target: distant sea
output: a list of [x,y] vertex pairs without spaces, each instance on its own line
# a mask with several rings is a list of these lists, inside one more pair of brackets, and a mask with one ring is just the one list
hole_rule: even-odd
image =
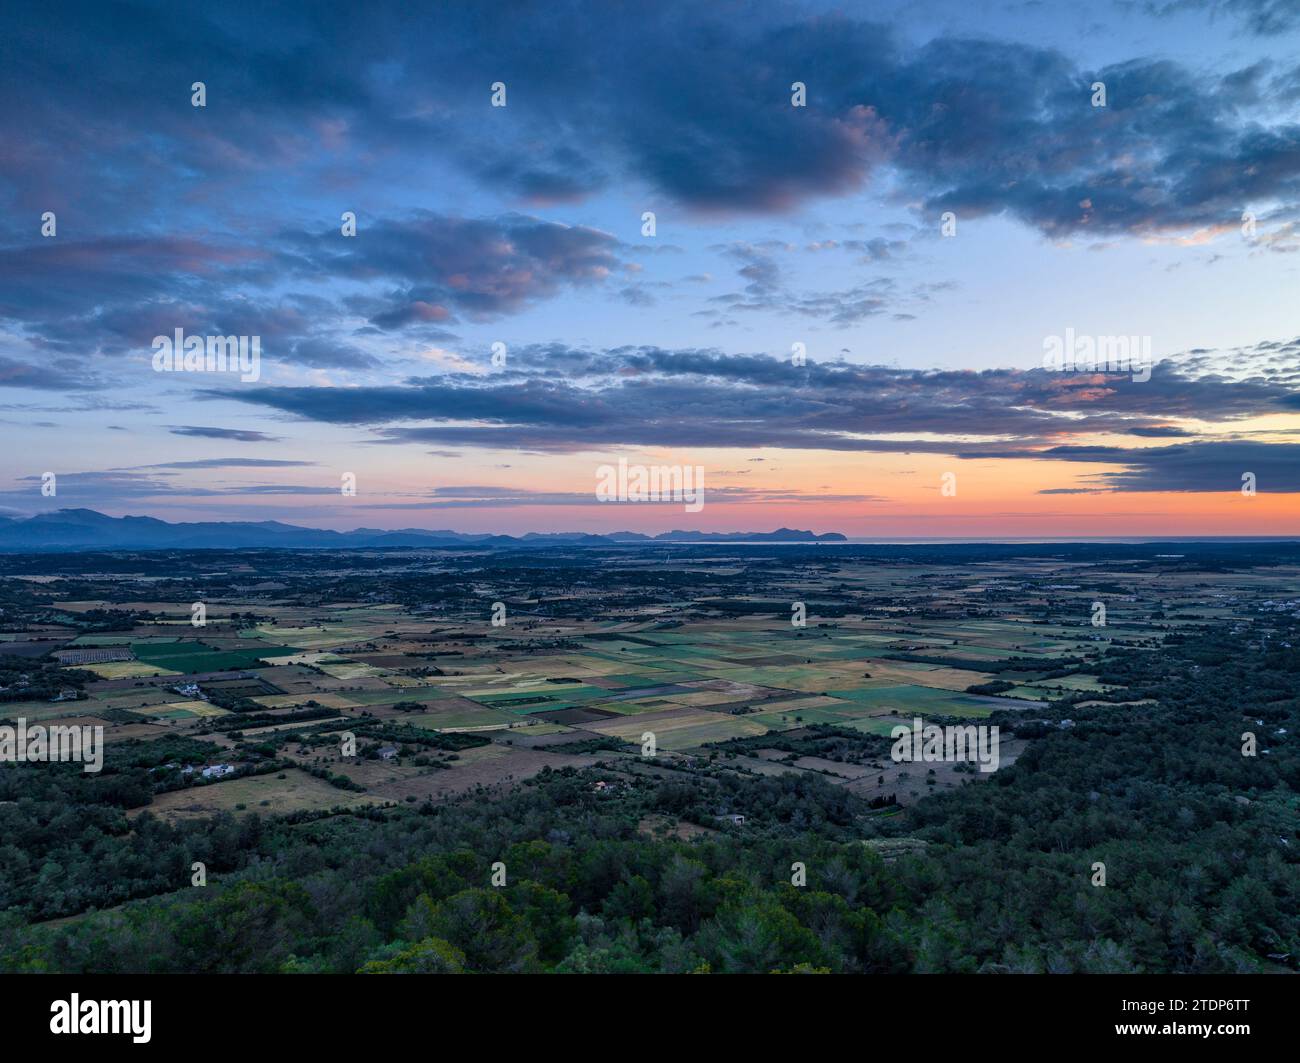
[[783,545],[798,546],[905,545],[1038,544],[1107,543],[1120,544],[1173,543],[1298,542],[1300,538],[1299,534],[1290,536],[1161,536],[1115,537],[1064,536],[1056,537],[950,537],[882,538],[851,537],[841,541],[781,540],[725,540],[721,541],[653,540],[638,542],[633,545],[694,546],[744,545],[765,546]]

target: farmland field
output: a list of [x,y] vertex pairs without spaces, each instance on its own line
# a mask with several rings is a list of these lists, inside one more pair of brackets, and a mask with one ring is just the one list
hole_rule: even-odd
[[[1300,567],[1275,566],[1267,583],[1248,570],[1166,575],[1113,605],[1114,625],[1092,625],[1092,606],[1116,578],[1105,563],[1071,569],[1068,590],[1051,565],[862,562],[847,552],[812,560],[789,591],[809,603],[805,622],[796,625],[763,558],[687,556],[641,564],[636,550],[606,561],[597,578],[567,554],[555,570],[504,567],[489,585],[442,600],[419,584],[453,565],[482,579],[475,556],[389,563],[386,559],[330,558],[364,592],[394,599],[383,606],[315,601],[316,576],[293,574],[292,562],[277,561],[261,593],[227,593],[211,604],[201,632],[185,621],[193,590],[159,602],[158,584],[116,580],[119,602],[90,598],[75,577],[67,583],[78,594],[59,617],[110,615],[115,631],[101,634],[38,620],[0,633],[0,643],[22,648],[15,674],[46,668],[54,688],[0,702],[0,719],[103,728],[107,774],[85,785],[119,803],[102,807],[136,826],[127,836],[148,840],[143,814],[199,839],[270,830],[281,847],[297,838],[360,830],[343,863],[372,852],[364,833],[386,822],[439,832],[444,817],[556,796],[540,819],[486,819],[476,833],[538,831],[528,844],[561,848],[617,822],[611,845],[653,823],[658,836],[689,846],[788,838],[796,822],[882,844],[890,859],[913,859],[932,840],[1015,822],[1029,836],[1048,806],[1067,810],[1108,792],[1106,779],[999,816],[975,814],[983,789],[1011,792],[1045,747],[1078,736],[1102,749],[1130,739],[1141,744],[1140,771],[1174,770],[1142,742],[1169,714],[1147,675],[1183,651],[1183,640],[1238,637],[1172,621],[1226,595],[1256,603],[1262,625],[1277,623],[1276,602],[1300,601]],[[908,734],[919,725],[999,735],[993,772],[961,759],[919,764],[895,757],[899,729]],[[1286,682],[1248,687],[1255,715],[1214,732],[1238,736],[1287,704]],[[43,663],[51,650],[99,647],[129,650],[133,660],[82,664]],[[1231,815],[1258,815],[1282,838],[1271,791],[1235,793]],[[1263,756],[1272,771],[1283,762],[1290,722],[1278,715]],[[653,605],[629,606],[607,587],[620,579],[637,597],[670,582]],[[1083,809],[1081,836],[1125,816],[1094,819]],[[57,602],[63,580],[29,584]],[[506,624],[491,624],[493,601],[509,603]],[[948,795],[956,801],[943,824],[932,810]],[[1069,833],[1054,829],[1035,842],[1053,848]],[[1241,635],[1235,653],[1264,653]],[[603,812],[633,808],[625,824]],[[575,818],[550,826],[554,807]],[[726,594],[753,583],[762,594]]]

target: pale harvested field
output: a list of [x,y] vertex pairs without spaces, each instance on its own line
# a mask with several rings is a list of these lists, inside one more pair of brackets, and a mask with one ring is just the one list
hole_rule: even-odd
[[490,787],[505,783],[516,783],[534,776],[547,767],[557,770],[566,766],[577,768],[590,767],[602,759],[597,755],[569,755],[519,747],[504,747],[493,745],[482,750],[494,749],[501,752],[486,754],[481,750],[464,751],[460,757],[465,758],[471,753],[479,753],[479,758],[462,759],[446,770],[434,770],[426,774],[405,778],[375,787],[373,793],[388,800],[403,801],[409,796],[435,799],[454,796],[473,790],[477,786]]
[[[279,815],[302,810],[317,811],[339,806],[356,807],[383,803],[383,798],[339,789],[300,770],[289,769],[282,773],[223,780],[212,784],[158,795],[148,807],[150,813],[169,820],[210,816],[218,812],[257,812],[264,815]],[[142,810],[133,810],[129,815],[138,815]],[[284,773],[285,779],[276,778]]]

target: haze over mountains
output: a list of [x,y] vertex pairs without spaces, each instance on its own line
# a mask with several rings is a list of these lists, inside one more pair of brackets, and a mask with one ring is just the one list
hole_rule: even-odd
[[360,528],[347,532],[302,527],[276,521],[170,523],[156,518],[137,516],[113,517],[88,509],[66,509],[22,519],[0,518],[0,551],[135,549],[272,548],[297,549],[387,547],[598,545],[661,542],[844,542],[846,536],[833,532],[821,534],[784,528],[769,532],[722,533],[676,530],[653,536],[628,531],[607,534],[569,533],[530,533],[520,536],[461,533],[449,530],[401,529],[396,531]]

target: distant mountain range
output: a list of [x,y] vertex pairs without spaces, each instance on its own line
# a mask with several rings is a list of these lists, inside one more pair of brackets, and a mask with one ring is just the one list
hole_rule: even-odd
[[784,528],[769,533],[716,533],[674,530],[653,537],[629,531],[607,534],[569,533],[531,533],[521,536],[461,533],[449,530],[402,529],[393,531],[361,528],[347,532],[316,529],[277,522],[209,522],[171,523],[154,518],[131,516],[116,518],[88,509],[66,509],[22,519],[0,518],[0,551],[11,552],[123,549],[151,550],[156,549],[259,548],[307,549],[401,547],[487,547],[603,546],[641,543],[846,542],[842,533],[817,534]]

